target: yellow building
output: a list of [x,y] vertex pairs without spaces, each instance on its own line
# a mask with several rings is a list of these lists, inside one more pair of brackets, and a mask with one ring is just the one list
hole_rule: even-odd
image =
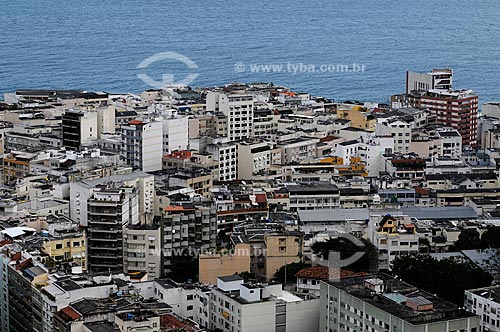
[[3,157],[3,180],[5,185],[11,185],[16,183],[17,179],[26,177],[30,174],[31,170],[31,161],[35,160],[36,156],[35,154],[26,153],[22,152],[11,152],[11,153]]
[[351,122],[351,127],[363,129],[369,131],[375,131],[377,121],[374,116],[369,113],[363,106],[355,105],[348,109],[344,107],[340,109],[337,109],[337,119],[348,120]]
[[343,165],[343,158],[334,156],[335,157],[330,157],[320,160],[320,163],[330,164],[338,166],[336,168],[339,173],[339,176],[344,177],[362,176],[365,177],[369,175],[364,164],[360,157],[350,157],[350,165]]
[[230,251],[223,251],[210,254],[199,255],[199,281],[203,283],[217,284],[217,277],[222,276],[233,275],[237,273],[250,272],[250,245],[246,243],[241,243],[236,245],[234,249]]
[[66,236],[57,237],[57,238],[52,237],[44,239],[43,243],[41,247],[42,252],[46,254],[57,262],[68,261],[72,261],[81,266],[85,271],[86,267],[86,236],[82,233],[73,233]]

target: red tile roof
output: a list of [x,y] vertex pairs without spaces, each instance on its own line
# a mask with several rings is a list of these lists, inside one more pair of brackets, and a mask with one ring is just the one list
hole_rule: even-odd
[[61,313],[65,315],[70,320],[74,321],[80,318],[82,316],[72,308],[68,306],[62,309],[61,308]]
[[[325,266],[317,266],[309,268],[303,269],[297,272],[295,276],[299,278],[316,279],[325,280],[329,279],[329,268]],[[341,270],[341,274],[340,278],[345,278],[359,276],[364,276],[368,274],[364,272],[356,272],[348,270]]]
[[259,203],[265,203],[267,202],[267,198],[266,194],[258,194],[254,195],[256,196],[256,202]]
[[139,120],[133,120],[129,121],[129,124],[132,125],[139,125],[143,124],[143,122]]
[[160,317],[160,326],[162,330],[167,329],[168,331],[173,330],[192,331],[194,331],[193,325],[188,322],[184,322],[169,314],[165,314]]
[[164,211],[179,211],[196,210],[193,208],[186,208],[183,206],[169,206],[165,207]]

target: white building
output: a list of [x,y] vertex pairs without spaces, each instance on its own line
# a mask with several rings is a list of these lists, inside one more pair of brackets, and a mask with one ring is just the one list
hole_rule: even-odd
[[154,171],[162,169],[163,143],[163,122],[157,121],[145,122],[141,120],[131,120],[128,125],[121,126],[122,134],[122,156],[124,159],[126,164],[143,171]]
[[302,160],[315,159],[317,155],[317,145],[321,140],[317,138],[305,137],[299,137],[279,142],[278,145],[281,149],[281,163],[283,164],[295,162],[298,162]]
[[481,326],[480,331],[485,332],[495,332],[500,330],[500,285],[488,287],[478,289],[468,290],[465,291],[465,297],[464,306],[468,311],[481,317]]
[[495,118],[500,119],[500,102],[488,102],[490,103],[485,103],[482,105],[481,116],[486,116]]
[[250,179],[254,175],[260,172],[264,173],[270,169],[271,165],[277,165],[281,164],[281,149],[276,147],[274,144],[267,142],[252,142],[245,141],[238,143],[237,157],[238,171],[238,179]]
[[222,112],[227,119],[227,136],[230,141],[236,141],[245,139],[251,137],[253,130],[253,111],[254,104],[252,95],[227,94],[219,92],[208,92],[206,99],[207,111],[215,113]]
[[401,255],[418,253],[419,245],[419,237],[416,231],[416,227],[408,216],[372,215],[368,225],[368,238],[378,250],[379,254],[379,260],[378,264],[379,270],[390,270],[392,262],[396,256]]
[[440,156],[451,157],[462,157],[462,138],[460,134],[457,130],[449,128],[444,128],[436,131],[437,136],[440,140],[440,145],[438,148],[441,152]]
[[377,133],[380,129],[380,134],[388,134],[392,136],[394,140],[394,152],[405,154],[410,152],[411,142],[411,133],[412,131],[410,123],[395,119],[394,120],[390,120],[377,125]]
[[178,149],[178,151],[187,149],[189,142],[189,117],[174,117],[172,118],[166,118],[162,120],[163,128],[163,154],[169,154]]
[[103,134],[115,134],[115,114],[116,110],[114,105],[108,105],[106,106],[100,106],[95,109],[97,115],[97,119],[98,137],[101,138]]
[[123,241],[124,245],[123,250],[123,265],[125,273],[139,271],[148,273],[148,278],[154,279],[159,278],[162,274],[162,237],[160,225],[139,224],[134,225],[128,225],[123,231]]
[[371,274],[369,275],[328,281],[321,284],[320,326],[318,331],[323,332],[335,331],[340,332],[353,331],[386,332],[479,332],[480,318],[476,315],[472,315],[453,304],[397,279],[384,274]]
[[407,71],[406,78],[406,92],[407,94],[413,91],[426,91],[435,89],[442,90],[448,90],[452,88],[453,71],[449,69],[433,69],[431,73],[419,73],[415,72]]
[[217,288],[213,288],[211,294],[210,329],[219,329],[225,332],[259,332],[263,331],[292,332],[317,332],[319,327],[319,299],[312,299],[306,300],[283,290],[281,284],[244,284],[242,278],[237,276],[229,276],[217,278]]
[[74,150],[78,150],[82,147],[80,146],[90,144],[94,140],[98,138],[98,121],[97,112],[93,112],[77,110],[67,110],[64,114],[62,119],[63,135],[63,146]]
[[340,193],[338,187],[327,182],[315,182],[313,183],[308,183],[304,184],[298,183],[292,183],[286,184],[287,190],[289,191],[290,207],[290,211],[310,210],[333,209],[338,209],[340,206]]
[[224,181],[229,181],[237,179],[237,170],[238,166],[237,161],[237,145],[233,143],[215,143],[207,146],[207,152],[213,155],[214,159],[219,162],[219,178],[215,180]]
[[135,187],[137,191],[139,211],[139,221],[142,223],[151,221],[153,217],[154,202],[155,198],[154,185],[154,176],[138,171],[126,174],[122,174],[99,178],[92,180],[87,180],[70,183],[70,218],[78,222],[83,226],[87,226],[87,203],[89,199],[98,186],[108,183],[112,183],[119,187]]

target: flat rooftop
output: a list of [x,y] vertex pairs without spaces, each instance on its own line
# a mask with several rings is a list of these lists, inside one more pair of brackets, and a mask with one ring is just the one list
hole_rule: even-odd
[[[474,315],[464,310],[459,310],[458,306],[408,284],[404,282],[384,274],[373,274],[369,275],[342,279],[338,281],[329,281],[328,284],[345,292],[388,313],[414,325],[424,324],[446,320],[473,317]],[[432,305],[432,309],[422,310],[416,310],[406,305],[407,300],[420,305]],[[383,285],[383,289],[382,293],[376,294],[372,289],[367,286],[367,281],[372,283],[377,280],[377,285]]]
[[497,286],[494,286],[482,288],[477,289],[469,290],[468,291],[480,297],[491,300],[497,303],[500,303],[500,285],[495,285]]

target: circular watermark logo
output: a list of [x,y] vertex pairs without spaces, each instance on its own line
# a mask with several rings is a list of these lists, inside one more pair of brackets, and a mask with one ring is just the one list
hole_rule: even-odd
[[[179,85],[189,85],[200,75],[197,73],[191,73],[179,80],[176,80],[173,73],[162,73],[162,79],[159,81],[152,78],[147,74],[143,73],[136,74],[138,78],[148,85],[157,89],[160,89],[166,86]],[[139,69],[146,69],[151,65],[158,62],[175,61],[182,63],[190,69],[199,69],[198,65],[191,59],[181,54],[174,52],[160,52],[149,57],[142,61],[136,68]]]
[[344,268],[353,264],[359,260],[365,255],[366,251],[366,246],[360,239],[353,235],[348,233],[340,233],[327,231],[321,233],[330,237],[328,238],[342,239],[346,240],[352,243],[355,247],[359,249],[358,251],[354,252],[351,256],[342,258],[341,252],[337,251],[328,251],[328,258],[326,259],[320,254],[313,256],[313,261],[319,265],[326,266],[328,267],[329,280],[337,280],[341,279],[341,272]]

